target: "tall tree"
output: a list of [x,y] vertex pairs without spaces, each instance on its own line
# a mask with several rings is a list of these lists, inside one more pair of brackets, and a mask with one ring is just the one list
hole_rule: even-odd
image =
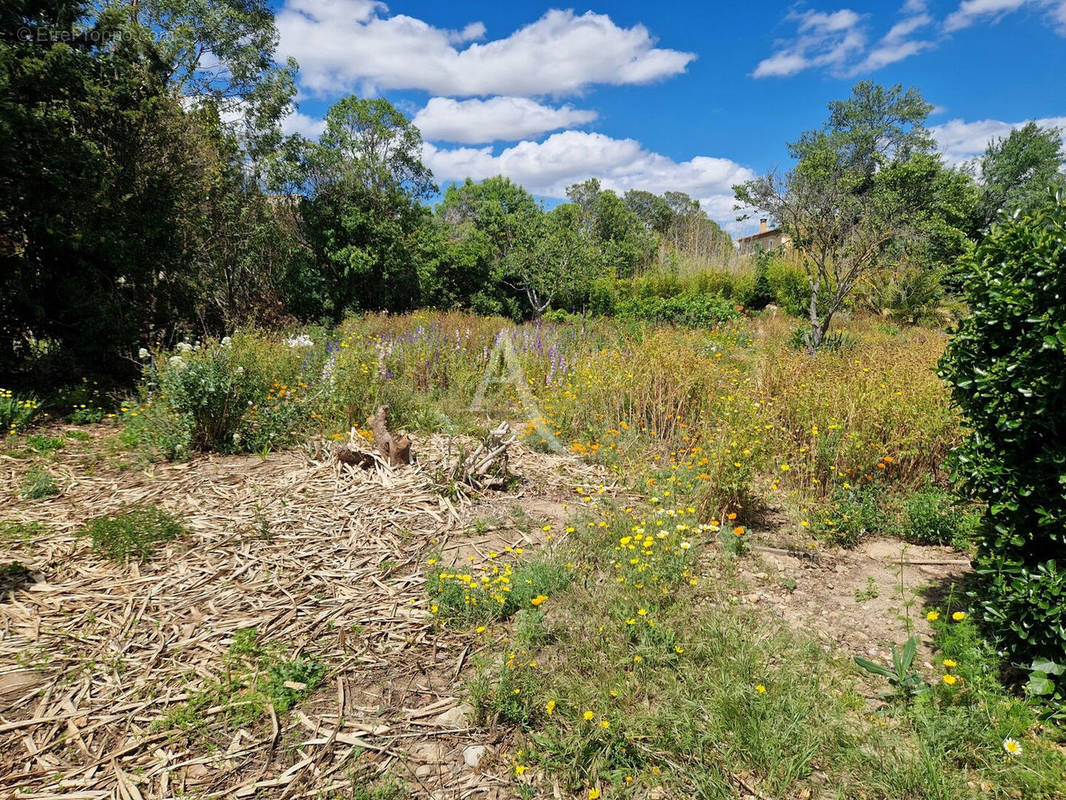
[[597,251],[585,234],[582,209],[575,203],[563,203],[545,214],[532,218],[522,232],[521,246],[513,248],[505,265],[507,280],[512,286],[525,294],[533,315],[538,317],[554,305],[564,304],[572,306],[582,298],[597,270],[600,261]]
[[[30,35],[0,42],[0,280],[0,361],[26,356],[32,342],[48,342],[50,352],[63,355],[75,364],[100,370],[115,366],[115,356],[173,320],[189,318],[187,286],[179,276],[182,265],[182,234],[172,222],[191,194],[198,192],[198,150],[179,105],[166,88],[166,75],[149,42],[113,10],[92,18],[77,0],[29,1],[5,6],[3,23],[28,30]],[[63,42],[49,34],[59,29],[76,35]]]
[[517,297],[508,291],[504,281],[506,270],[516,247],[531,247],[530,230],[538,228],[543,211],[528,191],[503,176],[495,176],[480,182],[470,180],[448,186],[435,215],[445,234],[447,253],[435,273],[435,289],[463,305],[471,305],[481,312],[518,315]]
[[164,80],[184,99],[186,107],[209,102],[217,108],[223,125],[237,137],[253,169],[281,145],[280,121],[291,105],[295,92],[296,61],[278,62],[275,58],[279,39],[273,12],[266,0],[103,0],[99,6],[106,12],[117,11],[128,17],[130,23],[152,38],[155,57],[159,62]]
[[1011,212],[1018,209],[1025,213],[1043,202],[1048,188],[1060,188],[1066,186],[1066,177],[1063,173],[1066,156],[1063,146],[1063,130],[1054,127],[1042,128],[1031,121],[1021,128],[1013,130],[1008,136],[991,141],[978,164],[982,198],[979,221],[982,227],[990,224],[1001,210]]
[[419,230],[428,213],[420,201],[436,190],[430,172],[420,160],[422,140],[418,129],[387,100],[344,97],[327,112],[325,130],[318,143],[307,143],[304,154],[305,186],[311,199],[304,209],[320,266],[316,288],[308,293],[307,302],[319,306],[319,314],[339,318],[345,313],[373,309],[400,310],[412,307],[419,299],[419,279],[416,258]]
[[919,220],[931,201],[914,177],[937,167],[931,136],[923,125],[932,108],[915,89],[885,88],[864,81],[855,86],[850,99],[831,103],[829,120],[822,128],[806,132],[788,147],[798,164],[781,179],[772,173],[734,188],[739,203],[766,211],[779,221],[802,256],[810,287],[808,348],[813,352],[819,347],[833,319],[859,281],[877,267],[883,255],[900,236],[920,233]]

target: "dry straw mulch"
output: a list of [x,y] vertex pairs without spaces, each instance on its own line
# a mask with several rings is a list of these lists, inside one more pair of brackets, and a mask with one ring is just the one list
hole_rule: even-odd
[[[539,520],[562,517],[571,487],[604,481],[599,471],[575,460],[514,447],[510,467],[525,479],[514,490],[451,501],[437,492],[431,476],[456,459],[456,449],[442,436],[414,443],[419,463],[400,469],[363,470],[339,464],[324,445],[259,458],[214,456],[132,472],[105,471],[90,475],[64,450],[50,469],[66,488],[57,500],[25,501],[17,496],[25,461],[0,459],[0,518],[43,522],[48,532],[29,543],[0,542],[0,564],[17,559],[34,571],[37,582],[10,594],[0,606],[0,796],[51,798],[279,797],[348,797],[356,774],[387,773],[402,779],[413,797],[508,797],[502,733],[472,727],[468,709],[461,704],[461,676],[479,647],[468,637],[433,627],[427,609],[421,568],[430,551],[454,558],[504,544],[536,546],[538,536],[503,522],[476,536],[470,521],[490,514],[505,521],[513,504]],[[166,718],[219,675],[233,634],[250,627],[291,655],[312,654],[329,668],[321,689],[286,715],[268,710],[256,723],[233,729],[222,708],[208,708],[192,735],[167,727]],[[75,532],[86,520],[138,504],[157,504],[180,514],[190,534],[161,548],[144,563],[118,564],[100,559]],[[489,747],[479,761],[476,746]]]

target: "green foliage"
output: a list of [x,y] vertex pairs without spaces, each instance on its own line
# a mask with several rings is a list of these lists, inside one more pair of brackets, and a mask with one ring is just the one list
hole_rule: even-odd
[[912,636],[904,644],[900,651],[895,645],[891,645],[892,663],[891,669],[859,656],[854,657],[855,663],[861,668],[871,674],[886,678],[889,682],[891,690],[885,694],[898,700],[908,700],[929,689],[920,673],[911,670],[917,650],[918,638]]
[[1026,688],[1028,695],[1047,708],[1047,717],[1060,721],[1066,721],[1066,686],[1063,685],[1066,681],[1062,676],[1066,673],[1066,666],[1046,659],[1035,659],[1029,667],[1029,678]]
[[810,288],[807,276],[802,268],[783,259],[771,255],[765,271],[766,281],[777,305],[790,315],[802,317],[808,313],[810,300]]
[[39,453],[51,453],[63,448],[66,442],[61,438],[48,436],[41,434],[36,434],[25,437],[24,443],[28,446]]
[[420,200],[435,191],[431,174],[421,161],[421,135],[408,119],[384,98],[363,99],[348,95],[335,103],[327,112],[325,130],[317,143],[305,142],[301,154],[302,183],[310,190],[310,199],[301,205],[301,216],[306,222],[316,260],[309,277],[314,283],[306,287],[298,311],[339,321],[345,314],[366,310],[404,310],[414,307],[420,300],[418,265],[419,231],[428,215]]
[[162,402],[138,406],[139,410],[127,413],[123,419],[122,442],[127,446],[140,449],[148,461],[163,460],[171,461],[188,459],[192,454],[191,446],[193,421],[190,415],[176,413]]
[[79,531],[79,535],[86,536],[91,540],[93,549],[105,557],[117,561],[123,561],[129,558],[140,560],[148,558],[159,544],[182,537],[185,533],[185,528],[173,514],[161,508],[153,506],[143,506],[92,520]]
[[813,529],[827,540],[844,547],[855,547],[866,535],[891,532],[892,523],[880,506],[878,499],[883,493],[875,484],[865,482],[860,485],[848,488],[841,486],[835,489],[830,503],[824,508],[812,512]]
[[427,576],[426,587],[431,603],[431,612],[447,624],[464,626],[480,622],[507,619],[520,610],[536,608],[569,583],[571,576],[566,566],[552,559],[522,560],[497,560],[494,553],[489,563],[477,569],[463,565],[447,569],[436,567]]
[[9,389],[0,389],[0,433],[13,434],[24,431],[30,424],[39,411],[40,405],[36,398],[29,396],[16,395]]
[[[788,147],[798,162],[794,170],[781,178],[773,174],[734,187],[740,203],[763,210],[778,220],[800,254],[808,280],[807,304],[811,329],[808,350],[818,350],[835,314],[841,310],[863,278],[873,275],[888,260],[899,260],[905,256],[921,264],[937,258],[949,260],[965,249],[965,236],[958,226],[964,225],[974,196],[968,179],[946,169],[933,152],[933,139],[924,125],[932,108],[915,89],[887,88],[865,81],[856,84],[849,99],[830,103],[830,118],[821,129],[807,131]],[[957,204],[947,198],[963,197]]]
[[166,459],[188,457],[190,450],[229,452],[261,452],[287,446],[311,421],[310,385],[302,377],[317,381],[322,369],[323,353],[305,333],[293,339],[271,343],[249,336],[195,345],[181,343],[174,354],[159,353],[146,364],[142,393],[147,400],[135,408],[125,410],[125,437],[128,442],[142,445]]
[[482,725],[500,723],[528,728],[545,714],[538,701],[540,680],[535,670],[526,665],[516,665],[512,658],[492,666],[481,664],[466,690],[475,709],[475,720]]
[[1041,208],[995,224],[968,264],[967,301],[973,313],[960,324],[941,362],[940,373],[953,387],[953,398],[965,415],[972,432],[957,454],[956,469],[971,491],[987,505],[976,537],[983,615],[996,628],[1010,651],[1019,656],[1042,656],[1061,661],[1066,654],[1066,489],[1062,483],[1066,458],[1066,406],[1060,401],[1066,389],[1066,308],[1061,301],[1066,291],[1066,199],[1049,195]]
[[280,660],[268,665],[266,679],[260,686],[261,691],[269,697],[277,713],[285,713],[297,704],[301,697],[314,690],[320,684],[326,673],[326,667],[314,659],[307,657],[299,657],[289,660]]
[[[292,67],[278,67],[271,58],[277,40],[271,11],[259,0],[238,3],[147,0],[131,12],[124,4],[63,1],[47,4],[17,0],[0,11],[3,31],[21,31],[0,41],[0,172],[12,178],[0,184],[0,239],[21,243],[4,251],[0,273],[0,367],[30,367],[59,381],[84,373],[85,366],[120,379],[130,376],[130,356],[150,335],[196,324],[218,330],[223,320],[232,324],[277,317],[276,285],[282,262],[298,249],[247,172],[258,172],[260,151],[281,136],[276,122],[292,94]],[[205,48],[213,54],[213,67],[205,70],[198,61]],[[79,33],[68,42],[50,35],[59,30]],[[197,99],[182,102],[182,87]]]
[[174,709],[163,721],[163,725],[192,731],[205,724],[202,713],[211,707],[222,706],[222,716],[230,726],[238,726],[257,721],[271,705],[277,714],[284,714],[317,689],[326,675],[326,667],[313,656],[285,657],[283,648],[276,642],[259,642],[256,627],[237,631],[224,658],[225,672],[221,677],[209,679],[193,693],[185,704]]
[[668,298],[654,297],[620,300],[615,309],[617,314],[623,317],[629,317],[655,323],[670,324],[693,328],[712,328],[724,322],[738,317],[739,313],[735,305],[719,295],[692,293]]
[[978,225],[992,224],[999,212],[1012,213],[1017,209],[1027,212],[1043,206],[1048,186],[1063,187],[1066,182],[1061,170],[1066,158],[1062,143],[1062,131],[1053,127],[1041,128],[1032,121],[1019,128],[1012,130],[1006,138],[998,137],[991,141],[979,162],[981,197]]
[[973,517],[959,508],[957,500],[952,493],[942,490],[929,483],[911,494],[906,498],[904,505],[905,516],[901,533],[907,541],[927,545],[951,545],[963,551],[967,546],[969,534],[972,527]]
[[11,544],[31,544],[36,536],[45,534],[47,530],[42,523],[14,521],[0,521],[0,542],[5,542]]
[[58,480],[42,467],[33,467],[27,472],[22,484],[21,495],[27,499],[46,499],[58,496],[61,492]]

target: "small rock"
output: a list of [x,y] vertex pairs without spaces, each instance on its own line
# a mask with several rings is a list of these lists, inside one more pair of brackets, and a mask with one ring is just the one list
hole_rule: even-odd
[[489,751],[489,747],[482,745],[471,745],[464,748],[463,753],[463,759],[467,766],[471,768],[477,768],[480,764],[482,760]]
[[411,748],[410,755],[414,761],[431,764],[436,764],[445,760],[446,756],[446,747],[437,742],[426,742],[418,744]]
[[650,789],[648,796],[649,800],[664,800],[666,793],[662,786],[657,786]]
[[469,704],[464,703],[456,706],[438,715],[434,720],[434,724],[441,727],[452,728],[464,728],[469,727],[471,718],[473,718],[474,710]]
[[414,774],[417,779],[424,779],[437,776],[442,768],[440,764],[424,764],[419,766],[414,770]]

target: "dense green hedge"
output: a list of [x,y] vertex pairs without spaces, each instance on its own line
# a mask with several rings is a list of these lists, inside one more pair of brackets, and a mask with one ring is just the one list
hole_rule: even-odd
[[615,310],[616,316],[629,317],[657,323],[666,323],[695,328],[709,328],[727,320],[738,317],[740,313],[739,308],[730,301],[717,294],[687,293],[668,298],[654,297],[634,299],[625,298],[617,303]]
[[995,225],[968,264],[967,300],[972,312],[959,326],[942,361],[941,373],[954,387],[954,400],[965,413],[973,433],[957,453],[957,470],[971,488],[987,504],[978,537],[978,567],[984,618],[1000,630],[1007,648],[1017,656],[1041,655],[1061,662],[1066,656],[1066,196],[1049,197],[1044,207],[1027,214],[1016,214]]

